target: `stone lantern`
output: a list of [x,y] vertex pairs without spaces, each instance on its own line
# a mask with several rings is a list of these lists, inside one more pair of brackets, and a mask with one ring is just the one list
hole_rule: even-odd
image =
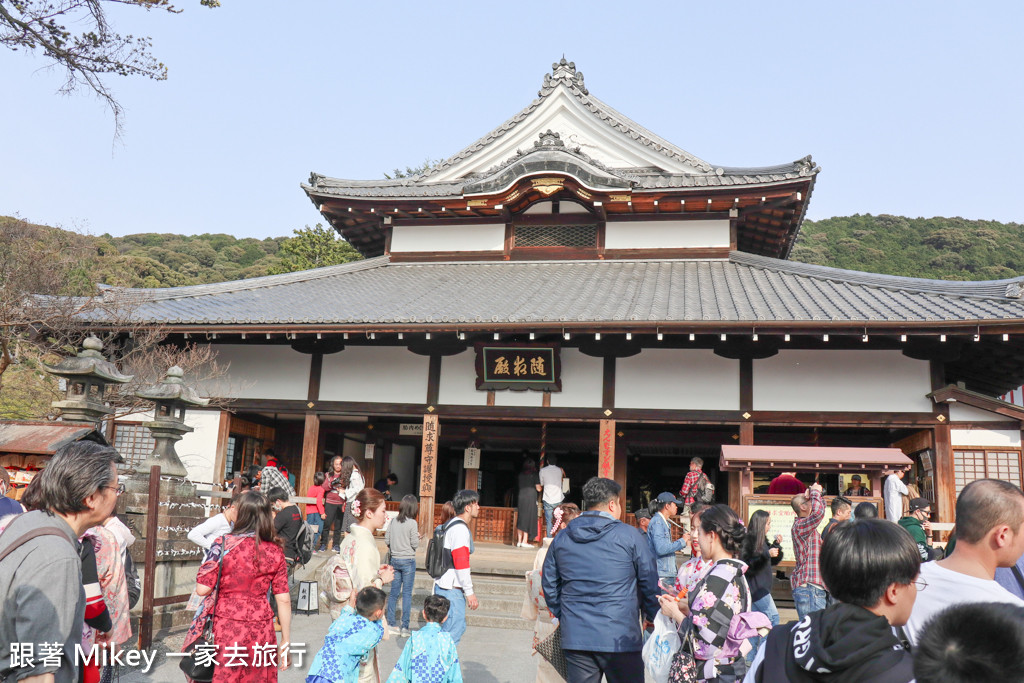
[[106,386],[111,383],[121,384],[131,381],[134,377],[121,374],[116,366],[102,355],[102,341],[91,335],[83,343],[83,349],[77,356],[65,358],[53,366],[43,365],[47,372],[64,380],[66,384],[65,399],[52,403],[53,407],[59,409],[64,420],[89,423],[99,430],[102,418],[112,412],[105,398]]
[[136,392],[136,397],[155,402],[154,419],[146,425],[153,435],[155,440],[154,451],[139,467],[140,474],[146,475],[152,466],[160,465],[162,475],[184,477],[188,474],[176,452],[176,444],[185,434],[195,430],[184,424],[186,409],[191,406],[206,406],[209,401],[200,397],[193,389],[185,385],[183,378],[184,372],[179,366],[172,366],[167,372],[165,377],[162,381]]

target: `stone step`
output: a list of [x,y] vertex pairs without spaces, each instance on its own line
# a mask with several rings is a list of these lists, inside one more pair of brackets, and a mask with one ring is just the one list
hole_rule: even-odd
[[[486,595],[503,596],[522,596],[525,592],[525,578],[511,578],[503,579],[473,574],[473,591],[482,596]],[[414,582],[414,592],[431,592],[433,585],[433,580],[424,572],[417,572]]]
[[[518,617],[522,608],[523,600],[522,596],[504,599],[496,597],[477,594],[480,611],[484,612]],[[413,612],[418,613],[422,610],[424,601],[430,593],[426,591],[414,591],[412,598]],[[402,602],[400,595],[397,604],[400,610]]]

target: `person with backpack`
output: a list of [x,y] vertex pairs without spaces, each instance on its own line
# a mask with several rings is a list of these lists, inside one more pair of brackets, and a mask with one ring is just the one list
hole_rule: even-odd
[[690,520],[693,503],[711,504],[714,499],[714,486],[702,470],[704,462],[702,458],[696,457],[690,460],[689,469],[679,493],[679,497],[683,502],[683,506],[679,513],[681,518],[684,534],[690,534]]
[[[301,563],[299,547],[300,537],[304,530],[305,525],[300,511],[297,505],[288,503],[288,493],[282,488],[276,487],[270,489],[267,493],[267,497],[270,502],[274,517],[274,529],[277,536],[281,539],[287,566],[287,575],[289,594],[293,600],[297,584],[294,576],[296,565]],[[271,602],[272,606],[276,606],[276,602]]]
[[449,617],[442,626],[442,630],[449,633],[457,645],[466,629],[466,607],[475,610],[480,604],[474,592],[470,569],[470,556],[472,541],[469,522],[478,516],[480,510],[479,495],[476,491],[466,489],[458,492],[452,500],[455,516],[435,533],[428,546],[427,561],[428,572],[435,579],[433,593],[447,598],[450,603]]
[[[78,538],[87,530],[107,519],[116,505],[118,488],[116,463],[122,459],[114,448],[89,441],[77,441],[60,448],[27,487],[22,502],[30,511],[13,518],[0,535],[0,605],[18,605],[18,609],[0,609],[0,678],[6,677],[10,680],[40,679],[63,683],[75,683],[80,678],[75,656],[75,644],[81,646],[86,602],[83,587]],[[45,659],[38,656],[41,645],[57,643],[59,656]],[[27,657],[30,647],[36,656]]]

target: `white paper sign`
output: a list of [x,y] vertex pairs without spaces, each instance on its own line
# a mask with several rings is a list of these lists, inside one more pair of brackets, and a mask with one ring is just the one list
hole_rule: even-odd
[[414,435],[421,436],[423,433],[423,423],[400,423],[399,435]]
[[480,458],[481,452],[479,448],[470,447],[464,450],[464,468],[469,469],[479,469],[480,465]]
[[371,443],[367,443],[365,447],[364,455],[365,459],[370,460],[374,459],[375,444]]

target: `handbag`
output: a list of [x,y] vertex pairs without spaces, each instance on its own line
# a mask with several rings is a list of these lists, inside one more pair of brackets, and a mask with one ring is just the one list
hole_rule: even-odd
[[558,673],[564,680],[568,680],[568,667],[561,640],[561,627],[559,624],[552,633],[546,638],[537,644],[536,650]]
[[[223,539],[222,542],[222,550],[218,563],[218,574],[213,593],[214,597],[209,613],[205,615],[205,621],[201,637],[184,649],[188,656],[179,659],[179,668],[188,678],[197,683],[211,683],[214,675],[216,647],[214,642],[213,625],[213,619],[217,601],[219,597],[219,584],[221,576],[224,555],[226,551]],[[202,647],[201,654],[197,656],[196,649]]]
[[687,635],[684,639],[681,646],[673,657],[668,674],[668,683],[698,683],[698,666],[693,652],[692,637],[692,630],[688,630]]

